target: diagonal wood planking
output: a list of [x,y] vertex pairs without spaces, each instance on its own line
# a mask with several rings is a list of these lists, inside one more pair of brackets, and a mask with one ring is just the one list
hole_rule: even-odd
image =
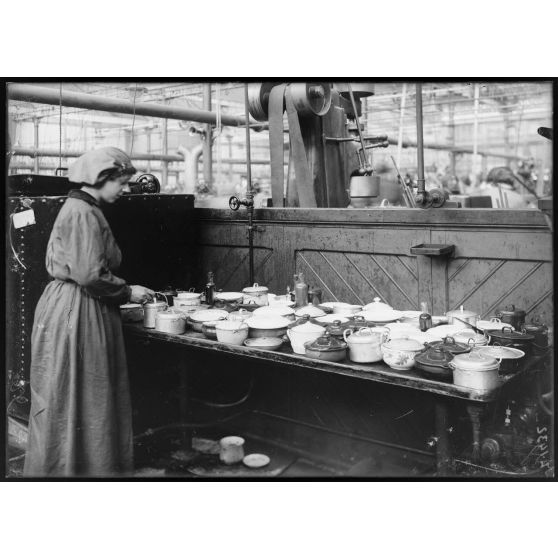
[[479,311],[483,318],[495,315],[497,311],[514,304],[516,308],[526,310],[528,322],[535,314],[548,322],[552,315],[552,297],[553,291],[552,264],[548,262],[521,260],[475,259],[458,258],[452,261],[449,266],[449,281],[447,287],[449,291],[450,308],[456,308],[462,305],[466,308]]
[[367,304],[377,296],[396,308],[411,309],[418,307],[418,276],[416,258],[402,255],[362,253],[341,251],[307,250],[296,251],[296,263],[298,271],[303,271],[310,282],[324,289],[324,300],[340,300],[357,304]]

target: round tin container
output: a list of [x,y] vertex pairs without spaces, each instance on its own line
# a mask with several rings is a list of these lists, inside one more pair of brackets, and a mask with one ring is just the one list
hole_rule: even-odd
[[160,301],[154,301],[143,304],[143,311],[144,314],[143,319],[143,323],[144,327],[152,329],[156,327],[156,316],[158,313],[167,309],[167,303]]
[[155,319],[155,329],[162,332],[174,334],[184,334],[186,327],[186,319],[182,313],[169,310],[170,311],[162,311],[157,313]]

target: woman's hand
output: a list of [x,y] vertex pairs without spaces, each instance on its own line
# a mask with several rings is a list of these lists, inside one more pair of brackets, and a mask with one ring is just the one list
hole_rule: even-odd
[[142,286],[138,285],[130,285],[131,291],[130,302],[142,304],[149,301],[153,300],[154,295],[154,291]]

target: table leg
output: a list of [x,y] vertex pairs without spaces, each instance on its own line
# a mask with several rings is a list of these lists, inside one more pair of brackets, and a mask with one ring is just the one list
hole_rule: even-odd
[[452,470],[452,458],[449,441],[448,408],[446,401],[440,400],[435,403],[435,421],[436,451],[436,463],[437,473],[441,476],[447,476]]
[[472,404],[467,404],[467,411],[470,418],[472,427],[473,443],[472,454],[471,458],[473,463],[478,463],[480,460],[480,446],[481,424],[482,417],[485,411],[484,406]]
[[[188,366],[186,360],[181,358],[181,366],[179,372],[179,403],[180,423],[186,423],[190,422],[190,391],[188,379]],[[192,432],[190,428],[182,429],[181,439],[182,449],[186,451],[191,451],[192,447]]]

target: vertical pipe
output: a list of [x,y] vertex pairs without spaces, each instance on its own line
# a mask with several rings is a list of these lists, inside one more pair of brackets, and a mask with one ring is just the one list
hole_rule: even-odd
[[417,193],[425,193],[424,160],[423,129],[422,91],[422,83],[416,83],[416,116],[417,138],[417,172],[418,176],[417,181]]
[[246,123],[245,127],[246,133],[246,149],[247,171],[247,192],[246,192],[248,203],[248,213],[249,259],[249,282],[251,286],[254,282],[254,265],[253,228],[253,212],[254,208],[251,172],[251,154],[250,131],[249,99],[248,94],[248,84],[245,84],[244,90]]
[[[34,127],[34,147],[35,151],[38,151],[39,147],[39,121],[38,117],[33,119]],[[34,173],[37,174],[39,173],[39,158],[37,155],[34,159]]]
[[478,121],[479,103],[480,91],[479,84],[475,82],[474,87],[474,110],[473,133],[473,173],[475,177],[479,175],[480,170],[478,162]]
[[[212,128],[211,124],[205,124],[205,138],[203,146],[203,177],[209,188],[212,188]],[[203,99],[204,109],[211,111],[211,83],[205,83],[203,86]]]
[[[451,147],[455,147],[455,105],[450,101],[448,104],[448,142]],[[450,171],[451,175],[456,175],[456,154],[453,150],[449,152],[450,162]]]
[[[152,131],[151,128],[146,128],[146,150],[148,154],[151,154],[151,135]],[[151,162],[149,159],[147,162],[147,172],[151,174]]]
[[407,83],[403,83],[402,90],[400,110],[399,131],[398,135],[397,152],[397,165],[400,169],[401,165],[402,146],[403,140],[403,129],[405,109],[406,101],[407,87]]
[[[163,119],[162,140],[162,147],[163,155],[168,155],[168,119]],[[168,162],[163,160],[162,165],[162,186],[165,187],[168,183]]]

